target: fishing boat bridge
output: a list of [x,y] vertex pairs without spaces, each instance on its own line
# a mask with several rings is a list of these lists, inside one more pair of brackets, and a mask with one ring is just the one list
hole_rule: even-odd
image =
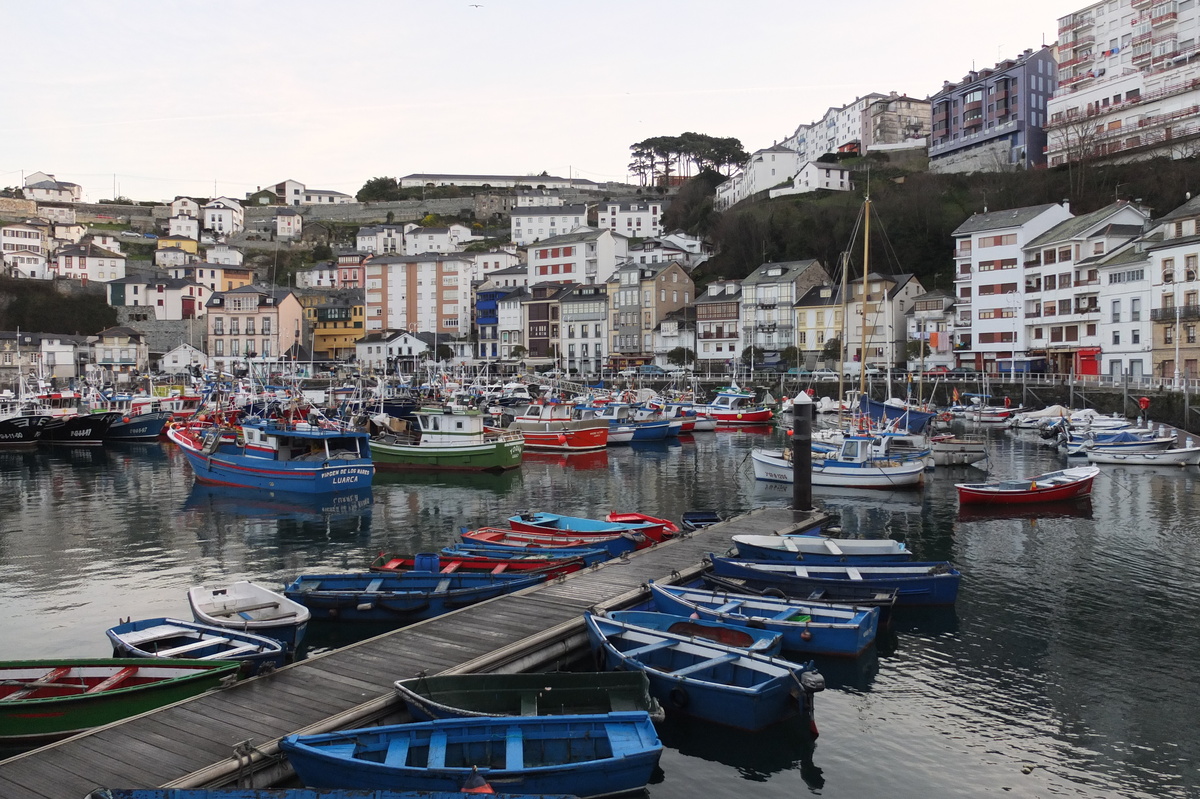
[[292,776],[278,745],[279,738],[294,733],[311,734],[402,719],[403,709],[393,690],[393,681],[424,674],[536,671],[576,657],[587,646],[582,615],[588,608],[615,609],[640,600],[646,580],[669,582],[688,579],[699,571],[701,559],[709,552],[725,552],[733,534],[793,533],[825,522],[824,514],[775,508],[758,510],[545,584],[472,606],[301,661],[274,672],[95,730],[0,762],[0,797],[55,799],[83,796],[95,788],[161,788],[268,787]]

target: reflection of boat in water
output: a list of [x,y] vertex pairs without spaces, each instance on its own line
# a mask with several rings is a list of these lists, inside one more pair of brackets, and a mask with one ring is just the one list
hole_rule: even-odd
[[546,464],[578,471],[607,468],[609,455],[607,448],[593,451],[573,453],[553,452],[537,452],[526,450],[523,457],[524,462],[528,464]]
[[1091,496],[1085,496],[1076,500],[1060,501],[1053,501],[1042,503],[978,505],[968,504],[959,506],[957,517],[958,522],[969,522],[1010,519],[1024,519],[1073,518],[1093,519]]
[[718,763],[736,769],[742,779],[754,782],[766,782],[771,775],[797,769],[810,788],[819,789],[824,785],[823,772],[812,763],[815,743],[806,721],[799,718],[788,719],[760,732],[740,732],[736,735],[728,735],[727,730],[708,723],[689,718],[682,718],[669,713],[666,721],[656,727],[664,747],[676,751],[683,757]]
[[[398,471],[378,470],[372,482],[375,487],[413,488],[420,487],[461,489],[472,492],[489,491],[503,495],[522,480],[520,468],[498,472],[420,471]],[[524,452],[523,461],[536,461],[531,455],[544,455],[553,458],[555,453],[534,453]]]
[[755,424],[735,426],[718,422],[715,431],[725,433],[737,433],[753,435],[771,435],[775,430],[774,426],[770,424]]
[[113,442],[105,442],[105,449],[109,451],[114,459],[130,462],[134,461],[143,462],[164,462],[168,460],[168,444],[158,441],[147,441],[143,442],[131,441],[115,441]]
[[196,481],[184,505],[184,510],[231,513],[241,516],[303,519],[312,518],[340,518],[358,516],[368,511],[373,503],[372,489],[368,487],[349,492],[318,494],[296,493],[203,484]]

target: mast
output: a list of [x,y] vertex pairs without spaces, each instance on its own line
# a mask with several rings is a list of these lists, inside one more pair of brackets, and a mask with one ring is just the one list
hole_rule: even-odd
[[862,408],[862,397],[866,397],[866,376],[865,357],[867,337],[866,333],[869,261],[870,217],[870,200],[868,195],[864,202],[864,238],[863,261],[863,283],[860,331],[860,354],[859,358],[860,386],[859,404]]
[[841,312],[841,326],[839,332],[838,392],[837,396],[838,420],[838,426],[841,427],[843,419],[843,402],[845,398],[845,388],[844,383],[846,356],[848,352],[847,321],[847,314],[848,306],[847,301],[849,261],[849,251],[844,251],[841,255],[841,285],[840,290]]

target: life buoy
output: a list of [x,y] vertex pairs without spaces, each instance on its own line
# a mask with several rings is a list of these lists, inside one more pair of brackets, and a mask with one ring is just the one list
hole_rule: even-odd
[[681,709],[686,708],[690,702],[690,698],[684,688],[680,686],[673,687],[668,695],[668,699],[672,706]]

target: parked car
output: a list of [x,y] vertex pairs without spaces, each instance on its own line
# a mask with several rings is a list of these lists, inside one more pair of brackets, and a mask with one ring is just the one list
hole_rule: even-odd
[[811,372],[811,380],[819,382],[834,382],[838,381],[839,377],[838,373],[829,369],[818,369]]
[[119,236],[124,237],[136,238],[140,238],[143,236],[140,232],[133,230],[123,230],[125,231],[120,231]]
[[948,375],[950,371],[948,367],[940,365],[927,368],[923,375],[928,378],[937,377],[944,377]]
[[150,233],[143,234],[143,238],[155,240],[159,238],[157,234]]
[[958,366],[949,370],[947,375],[948,379],[965,379],[977,377],[978,372],[974,367]]

